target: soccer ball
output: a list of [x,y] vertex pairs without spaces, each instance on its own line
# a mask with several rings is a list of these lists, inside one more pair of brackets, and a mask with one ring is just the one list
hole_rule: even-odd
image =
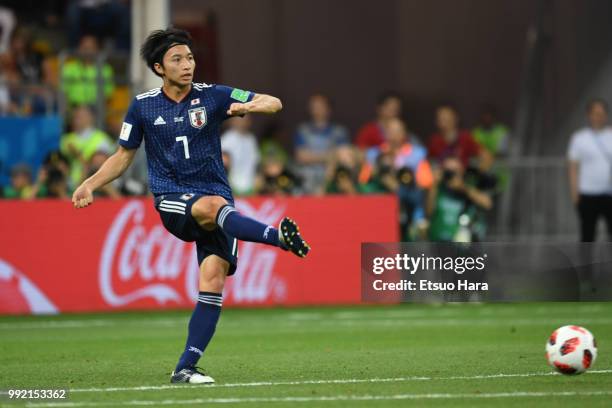
[[552,333],[546,344],[546,356],[548,363],[560,373],[569,375],[582,373],[589,369],[595,361],[597,356],[597,349],[594,336],[586,329],[582,327],[573,325],[567,325],[559,328]]

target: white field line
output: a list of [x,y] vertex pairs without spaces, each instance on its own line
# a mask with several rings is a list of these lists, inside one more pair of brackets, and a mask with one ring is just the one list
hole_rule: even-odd
[[205,398],[174,400],[135,400],[111,402],[63,402],[35,403],[27,404],[28,407],[84,407],[107,406],[149,406],[172,405],[217,404],[258,403],[289,402],[298,402],[371,401],[394,400],[416,400],[439,399],[484,399],[507,398],[531,398],[554,397],[577,397],[612,396],[612,390],[595,391],[541,392],[529,392],[523,391],[496,393],[481,393],[477,394],[461,393],[402,394],[386,395],[337,395],[316,397],[312,396],[300,397],[241,397]]
[[[239,383],[223,383],[205,386],[207,388],[234,388],[253,387],[272,386],[305,385],[341,384],[364,383],[380,383],[401,382],[424,381],[455,380],[474,380],[508,378],[537,377],[555,376],[560,374],[552,372],[542,372],[538,373],[494,374],[486,375],[464,376],[436,377],[417,376],[407,377],[385,378],[353,379],[304,380],[286,381],[270,381]],[[70,392],[83,393],[100,393],[124,391],[133,391],[156,390],[177,389],[184,388],[186,385],[171,385],[148,385],[129,387],[86,388],[76,389],[70,389]],[[586,375],[597,374],[608,374],[612,373],[612,369],[605,370],[590,370]]]

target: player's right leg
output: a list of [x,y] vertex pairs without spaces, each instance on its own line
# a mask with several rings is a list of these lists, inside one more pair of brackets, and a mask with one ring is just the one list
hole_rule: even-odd
[[202,196],[191,207],[192,216],[203,229],[210,230],[218,226],[229,235],[243,241],[257,242],[279,247],[289,251],[301,257],[305,257],[311,248],[301,236],[297,224],[292,220],[286,217],[281,220],[278,228],[264,224],[240,213],[221,196]]

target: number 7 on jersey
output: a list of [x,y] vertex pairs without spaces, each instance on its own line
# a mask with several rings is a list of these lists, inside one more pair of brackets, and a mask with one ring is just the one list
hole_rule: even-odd
[[190,158],[188,143],[187,136],[180,136],[175,138],[177,142],[181,142],[183,143],[185,158],[188,159]]

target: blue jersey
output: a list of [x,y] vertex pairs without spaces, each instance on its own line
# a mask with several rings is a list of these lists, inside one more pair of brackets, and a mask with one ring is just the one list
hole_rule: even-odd
[[156,195],[171,193],[200,193],[206,195],[218,195],[233,203],[233,198],[223,164],[220,140],[220,128],[223,121],[228,118],[227,111],[232,103],[244,103],[252,100],[254,93],[225,86],[193,83],[191,91],[178,103],[168,98],[159,87],[135,97],[126,115],[119,137],[120,146],[130,149],[138,148],[144,138],[147,158],[150,190]]

